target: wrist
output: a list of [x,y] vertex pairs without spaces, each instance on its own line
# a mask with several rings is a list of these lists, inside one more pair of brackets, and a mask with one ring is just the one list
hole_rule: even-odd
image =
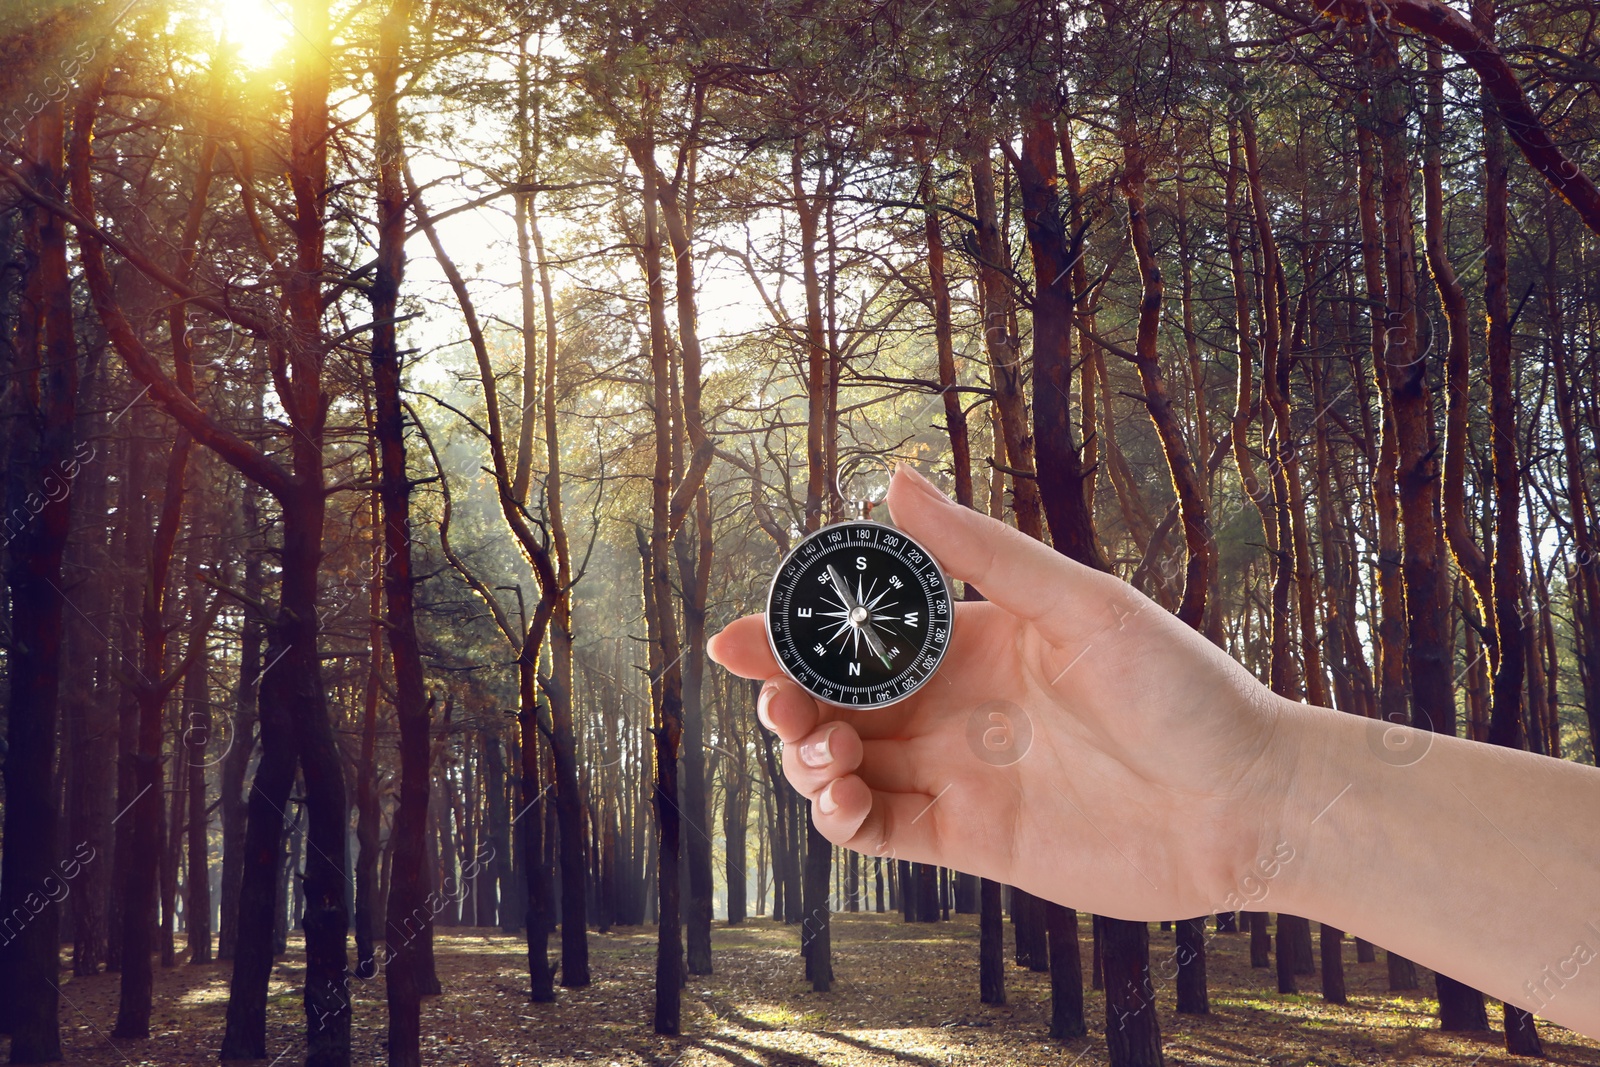
[[1323,916],[1322,895],[1342,860],[1331,853],[1344,843],[1338,836],[1318,832],[1332,810],[1351,801],[1355,767],[1351,761],[1352,743],[1362,724],[1352,715],[1306,704],[1273,694],[1268,707],[1274,724],[1261,760],[1261,825],[1257,877],[1264,880],[1253,910],[1277,911],[1310,918]]

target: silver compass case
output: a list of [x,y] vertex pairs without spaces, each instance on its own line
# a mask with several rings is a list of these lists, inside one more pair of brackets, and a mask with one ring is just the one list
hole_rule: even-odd
[[935,676],[948,649],[953,631],[955,600],[948,579],[928,549],[897,528],[874,520],[845,520],[822,527],[795,544],[776,569],[769,585],[764,618],[769,646],[784,673],[818,699],[837,706],[868,709],[888,706],[909,697]]

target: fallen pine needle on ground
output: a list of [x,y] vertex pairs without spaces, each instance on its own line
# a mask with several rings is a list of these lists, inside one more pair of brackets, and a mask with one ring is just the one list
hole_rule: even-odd
[[[488,928],[439,927],[436,931],[436,960],[444,995],[424,1001],[423,1060],[440,1065],[649,1065],[653,1067],[818,1067],[1054,1064],[1087,1067],[1106,1064],[1103,995],[1085,988],[1089,1036],[1065,1043],[1049,1039],[1049,976],[1007,964],[1007,1005],[989,1007],[978,1002],[976,915],[941,923],[904,923],[898,914],[858,913],[833,916],[834,989],[817,995],[804,980],[796,929],[759,916],[736,927],[714,925],[712,976],[690,976],[683,992],[683,1037],[666,1039],[651,1033],[655,943],[654,927],[624,927],[590,937],[592,984],[585,989],[559,989],[554,1004],[532,1004],[526,998],[526,940]],[[1504,1052],[1498,1003],[1491,1001],[1489,1034],[1446,1034],[1437,1029],[1432,974],[1419,967],[1420,990],[1390,993],[1381,949],[1376,963],[1357,964],[1354,941],[1346,939],[1344,959],[1349,1005],[1324,1004],[1317,975],[1300,977],[1301,994],[1278,995],[1273,969],[1249,967],[1248,933],[1210,934],[1207,962],[1211,1015],[1177,1015],[1171,981],[1156,982],[1162,1036],[1167,1064],[1333,1067],[1377,1064],[1503,1066],[1532,1063]],[[118,976],[61,977],[64,1062],[94,1067],[215,1065],[227,1002],[227,963],[157,969],[152,1036],[146,1041],[111,1039],[118,998]],[[268,1065],[296,1064],[304,1058],[301,945],[296,937],[274,971],[269,1008],[269,1056]],[[364,1065],[384,1063],[384,986],[381,979],[353,981],[353,1062]],[[1600,1043],[1541,1021],[1547,1061],[1574,1067],[1600,1067]],[[1150,926],[1152,968],[1170,974],[1175,934]],[[1079,917],[1086,987],[1091,946],[1087,916]]]

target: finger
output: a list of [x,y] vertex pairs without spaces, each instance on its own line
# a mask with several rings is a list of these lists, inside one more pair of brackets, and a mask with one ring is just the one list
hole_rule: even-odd
[[1077,562],[1012,527],[952,501],[907,464],[898,464],[887,497],[895,523],[934,555],[950,577],[975,585],[988,600],[1032,624],[1051,642],[1075,643],[1117,619],[1132,591],[1118,579]]
[[797,791],[812,800],[830,783],[842,775],[854,772],[861,764],[864,743],[847,723],[829,721],[795,744],[785,744],[783,752],[784,775]]
[[767,680],[757,698],[757,714],[763,725],[777,734],[786,746],[803,738],[815,731],[822,719],[820,708],[816,700],[797,683],[781,674]]
[[737,619],[709,640],[706,647],[707,656],[737,676],[754,679],[765,679],[781,672],[768,642],[763,614],[757,613]]
[[[773,656],[766,637],[764,617],[755,613],[734,621],[708,641],[706,651],[712,660],[738,676],[784,683],[801,692],[811,704],[809,711],[815,718],[806,718],[802,706],[800,718],[791,720],[788,715],[798,709],[787,696],[773,713],[770,703],[775,697],[758,697],[758,714],[763,724],[787,741],[802,736],[823,721],[848,721],[862,737],[879,738],[901,736],[915,706],[910,700],[884,708],[867,710],[847,708],[814,700],[784,673]],[[780,728],[774,714],[784,717],[784,727]],[[797,731],[786,735],[785,729]]]
[[774,732],[787,744],[803,738],[824,723],[847,722],[859,737],[877,739],[904,736],[915,707],[913,699],[886,708],[866,710],[842,707],[819,701],[786,675],[779,674],[767,679],[757,699],[757,715],[763,725]]
[[858,775],[846,775],[835,780],[812,802],[812,817],[818,829],[829,841],[873,857],[928,862],[936,862],[939,854],[934,822],[929,810],[935,798],[923,794],[893,793],[872,790]]

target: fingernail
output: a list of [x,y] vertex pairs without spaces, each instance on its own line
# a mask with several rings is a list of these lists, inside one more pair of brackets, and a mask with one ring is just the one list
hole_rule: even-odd
[[833,790],[836,782],[830,782],[818,797],[817,804],[819,812],[824,815],[831,815],[837,811],[838,805],[833,795]]
[[908,475],[911,483],[925,494],[944,504],[950,505],[955,503],[928,479],[909,464],[902,461],[898,466]]
[[770,718],[768,708],[771,701],[778,691],[777,684],[769,681],[763,685],[758,697],[756,709],[759,721],[769,730],[776,732],[776,729]]
[[832,755],[830,749],[830,739],[836,727],[829,729],[819,740],[806,742],[799,747],[798,754],[802,763],[811,768],[822,768],[828,766],[832,761]]

